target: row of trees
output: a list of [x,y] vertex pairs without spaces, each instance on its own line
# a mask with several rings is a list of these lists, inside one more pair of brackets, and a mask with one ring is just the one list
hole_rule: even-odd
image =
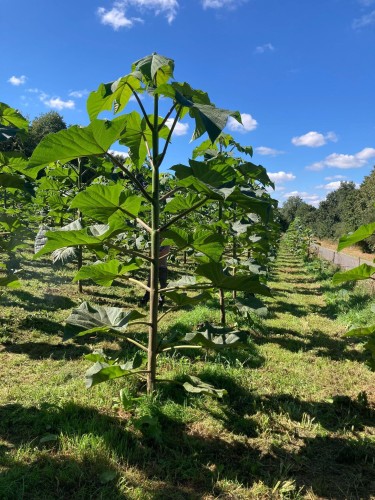
[[[321,239],[328,239],[337,240],[344,234],[355,231],[359,226],[373,222],[375,219],[375,209],[374,205],[375,195],[375,166],[371,173],[366,177],[358,188],[354,182],[342,182],[338,189],[328,194],[326,200],[320,203],[318,208],[313,207],[302,200],[302,198],[295,196],[289,198],[280,210],[281,219],[285,230],[296,217],[299,217],[303,224],[311,228],[315,236]],[[371,252],[375,250],[375,237],[371,237],[359,243],[363,249]]]

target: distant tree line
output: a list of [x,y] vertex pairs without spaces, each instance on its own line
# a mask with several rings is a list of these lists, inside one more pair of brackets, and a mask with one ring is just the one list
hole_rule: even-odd
[[[375,222],[375,166],[370,174],[366,176],[358,188],[354,182],[342,182],[338,189],[329,193],[325,201],[322,201],[317,208],[303,201],[301,197],[297,196],[293,196],[288,199],[280,209],[280,218],[284,231],[296,217],[300,218],[303,224],[310,228],[318,239],[324,239],[337,240],[343,235],[354,231],[361,225]],[[366,251],[375,251],[375,235],[361,243],[362,248]]]
[[24,154],[26,157],[30,157],[36,147],[43,138],[50,133],[54,133],[67,128],[67,126],[60,114],[54,111],[50,111],[42,114],[34,119],[30,124],[28,132],[25,136],[20,135],[15,137],[10,140],[2,142],[0,145],[0,151],[12,151]]

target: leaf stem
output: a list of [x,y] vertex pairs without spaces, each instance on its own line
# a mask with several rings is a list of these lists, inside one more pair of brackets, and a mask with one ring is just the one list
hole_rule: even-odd
[[106,154],[114,164],[120,168],[126,176],[128,176],[135,186],[137,186],[144,196],[149,202],[152,201],[152,198],[135,176],[135,175],[126,168],[116,157],[107,151]]
[[141,287],[147,291],[150,292],[150,287],[141,282],[140,281],[133,278],[128,278],[128,282],[129,281]]

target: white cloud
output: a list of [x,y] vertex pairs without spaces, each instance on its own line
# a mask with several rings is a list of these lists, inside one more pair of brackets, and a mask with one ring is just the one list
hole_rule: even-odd
[[319,185],[315,187],[319,189],[324,189],[328,191],[332,191],[337,189],[340,188],[342,182],[340,181],[334,181],[323,185]]
[[[187,134],[188,133],[189,125],[188,123],[184,123],[178,122],[175,127],[173,133],[174,135],[178,136],[182,136]],[[172,118],[168,118],[166,122],[166,126],[170,129],[172,125],[174,120]]]
[[337,142],[337,135],[333,132],[328,132],[327,134],[323,134],[315,131],[311,131],[301,136],[293,137],[291,141],[293,145],[298,146],[315,147],[319,147],[325,145],[328,141]]
[[126,27],[130,28],[134,24],[133,20],[127,18],[125,12],[125,6],[118,3],[112,9],[108,10],[102,7],[98,8],[97,12],[100,18],[102,24],[111,26],[115,31],[121,28]]
[[366,165],[370,159],[375,158],[375,148],[370,148],[368,147],[353,155],[333,153],[329,155],[323,160],[306,167],[307,170],[312,170],[314,171],[323,170],[324,167],[330,167],[343,169],[358,168],[362,167]]
[[370,12],[366,14],[365,14],[359,18],[355,19],[352,24],[353,29],[358,29],[371,25],[375,24],[375,10],[374,10]]
[[261,146],[255,148],[255,152],[261,155],[266,156],[276,156],[286,153],[283,151],[279,150],[268,147]]
[[238,132],[245,133],[256,129],[258,125],[258,123],[251,115],[246,113],[241,113],[242,124],[232,117],[229,117],[227,125],[230,131],[234,132]]
[[83,90],[71,91],[69,94],[70,97],[79,98],[81,98],[87,95],[89,92],[89,91],[85,89]]
[[275,50],[274,46],[270,43],[267,43],[260,46],[257,46],[254,51],[254,53],[258,54],[262,54],[266,52],[266,51],[270,51],[271,52]]
[[69,100],[65,101],[58,97],[54,98],[49,98],[44,93],[40,98],[43,103],[48,107],[54,109],[60,110],[67,109],[74,109],[75,107],[75,103],[73,100]]
[[116,31],[123,27],[131,28],[135,22],[143,22],[143,19],[136,17],[131,17],[127,15],[128,11],[133,8],[138,12],[143,12],[149,9],[155,15],[164,14],[170,24],[174,20],[177,14],[177,10],[179,5],[177,0],[122,0],[114,2],[114,3],[112,8],[107,10],[103,7],[99,7],[97,11],[102,24],[109,25]]
[[287,173],[283,171],[278,171],[280,172],[268,172],[268,175],[271,180],[276,183],[279,182],[291,181],[297,178],[296,177],[295,175],[291,173]]
[[342,175],[335,175],[333,176],[329,176],[324,178],[324,180],[330,181],[339,180],[343,180],[347,179],[347,177]]
[[19,76],[21,77],[11,76],[8,80],[8,82],[15,86],[19,86],[25,84],[26,80],[26,76],[24,75]]
[[217,8],[215,9],[226,7],[233,8],[231,9],[235,8],[246,1],[247,0],[202,0],[202,5],[204,9],[211,8]]

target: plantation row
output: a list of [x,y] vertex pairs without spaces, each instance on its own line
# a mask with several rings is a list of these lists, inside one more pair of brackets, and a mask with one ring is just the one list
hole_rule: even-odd
[[[157,375],[157,358],[160,353],[184,349],[220,348],[243,343],[243,333],[226,326],[227,309],[236,310],[238,314],[247,317],[265,307],[256,295],[270,296],[267,284],[269,265],[275,254],[279,230],[273,219],[274,202],[266,190],[273,185],[264,168],[253,164],[246,158],[253,153],[251,147],[243,147],[223,131],[229,117],[241,121],[240,113],[215,107],[205,92],[173,80],[174,61],[154,53],[134,63],[130,73],[109,84],[102,84],[90,94],[86,104],[91,124],[85,127],[74,126],[47,136],[38,144],[29,159],[20,151],[1,152],[0,186],[2,190],[4,210],[0,217],[2,230],[1,251],[10,256],[0,282],[2,286],[18,286],[18,270],[13,258],[42,225],[35,242],[36,258],[52,253],[54,263],[74,258],[78,264],[75,278],[81,292],[84,280],[92,280],[101,286],[111,286],[115,280],[125,280],[135,286],[149,304],[148,316],[140,308],[126,309],[84,302],[66,319],[64,339],[102,334],[118,337],[139,350],[129,349],[129,356],[108,357],[102,353],[93,353],[90,358],[95,363],[85,376],[90,387],[106,380],[127,376],[136,376],[147,380],[147,393],[154,392]],[[210,300],[214,293],[219,295],[220,326],[208,324],[181,337],[177,334],[160,335],[160,326],[170,312]],[[176,125],[187,113],[195,124],[194,140],[207,133],[208,139],[195,148],[187,165],[177,164],[170,168],[173,174],[163,172],[164,164]],[[27,144],[28,122],[16,111],[3,103],[0,108],[0,140]],[[170,260],[184,261],[177,276],[166,282],[162,266],[166,251]],[[215,391],[196,378],[187,381],[184,388],[196,392]],[[113,147],[118,143],[127,147],[129,155],[115,153]],[[116,116],[112,119],[100,119],[99,115],[112,110]]]
[[[126,280],[116,280],[110,288],[88,281],[83,283],[84,296],[72,280],[76,265],[73,261],[64,266],[51,266],[49,259],[32,259],[30,248],[19,250],[22,266],[22,288],[3,290],[1,302],[0,345],[3,369],[0,391],[0,497],[5,499],[24,498],[35,500],[104,498],[140,500],[237,498],[312,499],[327,498],[370,499],[375,493],[373,485],[374,445],[374,374],[365,367],[361,344],[342,337],[348,323],[356,320],[370,309],[371,300],[359,289],[354,289],[347,283],[332,285],[332,271],[323,262],[313,261],[307,264],[287,241],[292,232],[282,242],[269,276],[272,297],[264,297],[263,317],[254,316],[252,326],[232,310],[227,311],[227,322],[247,336],[231,348],[167,350],[158,356],[158,387],[152,398],[143,393],[145,382],[137,377],[124,377],[83,390],[82,373],[92,365],[92,350],[102,348],[107,355],[132,358],[139,349],[119,336],[95,334],[62,342],[64,320],[83,299],[104,306],[132,310],[144,294]],[[213,297],[195,306],[172,311],[160,323],[159,336],[167,338],[173,335],[183,338],[205,319],[212,324],[220,323],[219,296],[213,293]],[[204,382],[209,395],[189,393],[180,389],[190,380],[190,389],[196,378]],[[184,265],[182,252],[169,265],[169,280],[176,280]],[[136,325],[134,339],[140,340],[147,335],[147,325]],[[147,269],[138,278],[147,283]],[[186,268],[192,266],[192,257],[188,254]],[[84,250],[84,262],[90,258],[90,251]],[[225,292],[226,303],[231,300],[231,292]],[[173,303],[166,298],[163,311]]]

